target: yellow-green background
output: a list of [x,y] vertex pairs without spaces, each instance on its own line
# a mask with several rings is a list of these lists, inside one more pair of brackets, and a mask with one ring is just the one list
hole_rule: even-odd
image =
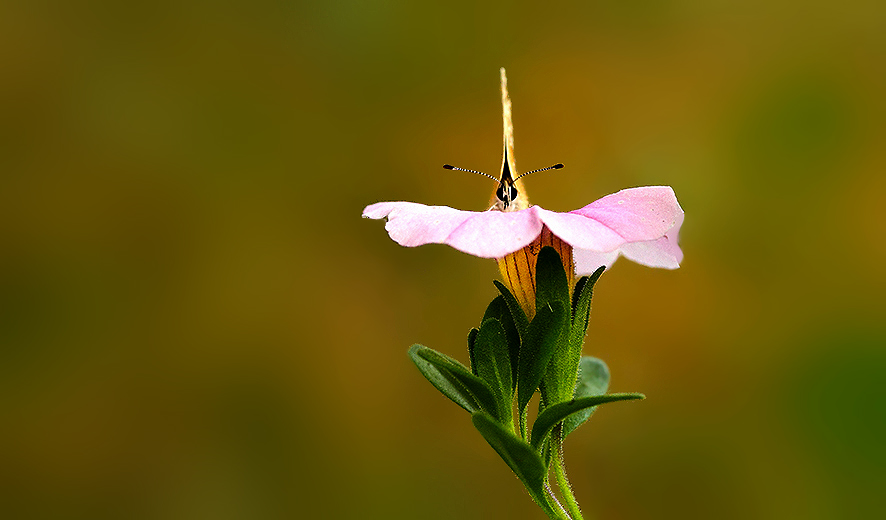
[[495,265],[439,245],[405,250],[388,239],[381,223],[360,219],[362,207],[378,200],[404,200],[482,210],[494,185],[478,176],[441,170],[444,162],[497,174],[502,154],[498,67],[507,67],[513,101],[518,167],[524,170],[564,162],[567,169],[535,175],[526,182],[534,203],[569,211],[626,186],[673,185],[687,215],[681,239],[686,261],[679,271],[650,270],[622,260],[599,282],[586,351],[610,363],[613,391],[643,391],[647,401],[609,405],[567,442],[567,459],[580,504],[599,519],[854,519],[879,517],[886,506],[886,240],[886,10],[881,1],[602,0],[586,2],[278,2],[3,2],[0,15],[0,516],[7,518],[157,519],[396,518],[446,519],[543,518],[512,474],[472,427],[467,415],[424,381],[404,353],[416,341],[466,361],[465,338],[494,294]]

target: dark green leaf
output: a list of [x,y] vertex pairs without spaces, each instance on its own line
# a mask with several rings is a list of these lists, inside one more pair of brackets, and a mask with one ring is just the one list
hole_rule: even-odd
[[[610,375],[607,365],[601,360],[595,357],[585,356],[580,359],[579,375],[575,390],[574,397],[577,399],[605,394],[609,385]],[[564,423],[564,438],[590,418],[596,408],[591,407],[569,416]]]
[[520,338],[524,339],[528,331],[529,321],[525,313],[519,303],[507,287],[498,280],[493,280],[494,284],[501,294],[513,318],[514,323]]
[[576,314],[576,309],[583,288],[588,281],[590,277],[588,276],[582,276],[576,283],[573,291],[572,304],[572,312],[573,318]]
[[553,302],[547,306],[538,309],[536,315],[530,324],[521,348],[518,364],[518,381],[517,385],[518,403],[518,409],[521,414],[544,377],[558,340],[568,324],[568,316],[566,310],[560,302]]
[[409,349],[408,354],[421,372],[439,391],[471,413],[481,410],[496,414],[498,409],[497,402],[490,389],[482,379],[472,373],[458,361],[425,346],[415,344]]
[[569,293],[568,279],[557,250],[551,247],[544,247],[538,255],[536,273],[537,290],[536,295],[537,310],[555,302],[562,305],[567,311],[566,326],[556,340],[554,352],[550,363],[541,385],[543,397],[546,405],[572,399],[578,368],[579,353],[571,355],[568,339],[570,334],[572,303]]
[[477,374],[487,383],[496,399],[499,406],[494,415],[502,423],[508,425],[513,429],[513,422],[511,410],[512,405],[513,389],[511,377],[511,365],[506,334],[500,322],[495,318],[487,318],[482,324],[475,343],[474,352]]
[[537,418],[533,426],[531,436],[531,444],[533,448],[538,449],[542,446],[542,442],[555,425],[574,413],[609,402],[642,399],[646,398],[643,394],[635,393],[617,393],[586,397],[566,402],[558,403],[546,408]]
[[477,336],[480,330],[476,328],[472,328],[469,332],[467,342],[468,340],[468,346],[470,366],[471,370],[474,375],[478,375],[476,366],[474,349]]
[[575,305],[572,321],[566,336],[557,342],[557,347],[547,374],[543,382],[544,396],[548,404],[570,401],[573,397],[579,370],[579,365],[585,334],[587,328],[594,285],[604,270],[602,266],[589,277],[583,277],[576,286],[577,297],[573,301]]
[[552,460],[555,454],[555,452],[552,441],[551,436],[546,436],[543,441],[543,445],[536,450],[540,453],[546,468],[550,468]]
[[554,247],[544,246],[537,257],[536,270],[536,311],[553,302],[559,302],[571,313],[571,303],[569,293],[568,279],[558,252]]
[[515,324],[514,319],[507,305],[503,296],[499,295],[488,306],[482,321],[484,321],[489,318],[496,318],[501,324],[507,336],[508,351],[511,364],[511,373],[512,391],[516,385],[517,373],[517,363],[519,358],[520,340],[520,335]]
[[605,269],[605,266],[601,266],[590,277],[582,277],[576,285],[573,300],[573,312],[572,325],[569,337],[569,350],[577,360],[580,354],[585,335],[587,330],[594,286]]
[[520,479],[538,505],[542,507],[549,515],[551,511],[546,499],[544,486],[547,479],[547,469],[537,452],[528,444],[504,428],[488,414],[482,412],[472,413],[472,422],[486,440]]

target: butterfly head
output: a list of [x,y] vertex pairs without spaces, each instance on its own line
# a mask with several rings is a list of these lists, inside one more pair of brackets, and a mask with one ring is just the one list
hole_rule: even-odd
[[505,212],[517,198],[519,196],[519,192],[515,184],[517,180],[532,173],[554,169],[559,169],[565,166],[560,163],[548,167],[530,171],[519,175],[516,178],[512,176],[507,158],[506,156],[503,165],[501,177],[498,179],[488,174],[475,170],[459,168],[448,164],[443,165],[443,169],[456,170],[470,172],[479,174],[494,180],[499,184],[495,194],[498,202],[491,209],[499,209]]

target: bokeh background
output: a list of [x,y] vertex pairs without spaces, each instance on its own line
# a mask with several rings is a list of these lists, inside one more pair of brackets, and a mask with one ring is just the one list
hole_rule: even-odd
[[514,109],[517,164],[523,171],[563,161],[568,168],[528,178],[531,200],[554,210],[572,210],[626,186],[673,185],[685,210],[683,268],[662,272],[620,261],[598,284],[586,351],[610,363],[613,391],[643,391],[647,401],[609,405],[567,442],[567,459],[579,502],[599,519],[852,519],[880,517],[886,505],[886,241],[886,8],[880,0],[794,1],[607,0],[552,2],[349,2],[2,2],[0,12],[0,514],[5,518],[259,519],[312,518],[540,519],[542,514],[461,411],[424,381],[404,353],[416,341],[466,361],[465,337],[494,295],[495,264],[438,245],[406,250],[389,241],[381,223],[360,219],[362,207],[378,200],[405,200],[483,210],[495,185],[479,176],[443,171],[444,162],[497,174],[502,155],[498,67],[507,66]]

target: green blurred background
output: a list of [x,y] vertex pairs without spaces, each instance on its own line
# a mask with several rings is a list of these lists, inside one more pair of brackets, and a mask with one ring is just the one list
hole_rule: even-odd
[[621,261],[599,283],[586,351],[610,363],[613,391],[645,391],[646,402],[608,405],[567,443],[567,459],[580,504],[599,519],[851,519],[880,517],[886,505],[886,241],[886,8],[880,0],[798,1],[601,0],[542,3],[522,2],[202,2],[3,2],[0,6],[0,514],[3,518],[164,519],[319,518],[538,519],[544,516],[461,411],[424,381],[404,353],[418,341],[466,361],[465,337],[495,293],[496,265],[441,246],[403,249],[388,239],[381,223],[359,218],[365,204],[396,199],[482,210],[495,185],[479,176],[441,170],[445,162],[496,174],[502,157],[498,67],[507,66],[514,108],[517,164],[522,171],[563,161],[568,168],[529,178],[531,200],[553,210],[572,210],[626,186],[673,185],[687,215],[681,239],[686,261],[679,271],[652,270]]

